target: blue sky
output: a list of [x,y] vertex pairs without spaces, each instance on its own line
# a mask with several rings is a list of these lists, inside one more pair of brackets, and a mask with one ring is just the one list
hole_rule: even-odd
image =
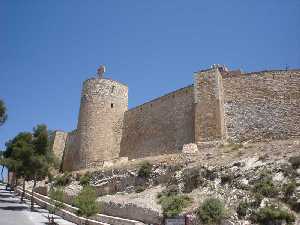
[[80,94],[82,82],[96,73],[97,66],[104,63],[107,68],[107,76],[125,83],[129,86],[129,108],[191,83],[193,71],[207,68],[213,63],[225,64],[234,69],[241,68],[245,71],[253,71],[285,68],[286,64],[291,68],[300,68],[300,0],[294,0],[244,0],[200,0],[190,1],[166,0],[162,1],[116,0],[0,0],[0,97],[6,102],[9,116],[6,124],[0,128],[0,149],[4,147],[4,143],[21,131],[30,131],[37,123],[45,123],[52,129],[73,130],[76,126],[79,108]]

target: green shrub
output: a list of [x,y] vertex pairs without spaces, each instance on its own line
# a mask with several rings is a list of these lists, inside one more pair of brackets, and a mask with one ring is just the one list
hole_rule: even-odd
[[300,202],[297,201],[299,200],[295,197],[293,198],[291,198],[287,200],[287,205],[288,203],[290,207],[295,211],[299,213],[300,211]]
[[[48,194],[48,195],[50,199],[50,204],[51,204],[48,208],[49,214],[48,215],[48,220],[49,224],[58,224],[56,223],[55,223],[55,219],[54,214],[60,209],[64,207],[64,202],[63,204],[64,199],[64,195],[63,188],[61,187],[59,187],[55,189],[53,188],[51,188]],[[52,216],[49,215],[50,214],[52,214]]]
[[283,185],[282,190],[283,193],[286,200],[288,200],[294,193],[296,189],[296,185],[295,181],[292,181],[288,183]]
[[138,172],[138,176],[142,178],[146,178],[145,179],[149,178],[151,174],[152,166],[149,162],[145,161],[147,162],[144,162],[142,163],[140,168]]
[[285,177],[295,177],[296,175],[296,171],[294,170],[292,165],[288,164],[283,164],[281,167],[281,171],[282,171]]
[[90,173],[87,172],[86,174],[80,177],[79,181],[80,185],[85,186],[90,184],[90,181],[91,177]]
[[221,177],[221,184],[223,184],[223,185],[227,183],[230,184],[233,180],[234,178],[232,174],[223,174]]
[[204,223],[202,224],[207,224],[220,223],[221,221],[225,216],[225,209],[224,205],[219,199],[213,198],[207,198],[197,210],[197,215],[199,219]]
[[193,169],[184,170],[183,172],[183,176],[184,190],[182,190],[186,193],[188,193],[192,191],[200,186],[202,182],[201,177],[199,172],[199,168],[191,168]]
[[63,175],[59,175],[54,178],[54,185],[57,186],[66,186],[71,183],[72,179],[72,174],[68,173],[64,173]]
[[167,188],[160,193],[158,193],[158,198],[161,198],[163,196],[168,196],[166,197],[171,196],[178,195],[179,193],[179,189],[177,185],[169,185]]
[[236,211],[237,211],[237,213],[239,218],[244,218],[247,214],[248,213],[251,206],[250,205],[248,202],[243,202],[239,203],[239,204]]
[[145,189],[145,187],[143,186],[136,186],[135,191],[136,193],[140,193],[144,191]]
[[284,221],[288,223],[286,224],[292,224],[295,220],[295,216],[287,211],[274,206],[268,206],[260,209],[253,215],[252,220],[255,220],[253,221],[262,225],[275,224],[276,224],[279,222]]
[[50,198],[50,202],[53,206],[54,207],[49,207],[49,211],[53,214],[55,213],[57,209],[63,208],[64,204],[63,202],[64,200],[64,192],[62,187],[59,187],[55,189],[53,188],[51,188],[48,194],[49,198]]
[[159,195],[158,199],[158,203],[161,204],[163,212],[163,215],[167,217],[174,217],[179,215],[183,210],[185,208],[192,202],[191,198],[185,195],[179,195],[175,194],[167,195],[161,194],[163,195]]
[[298,156],[291,157],[290,156],[289,161],[294,169],[296,169],[300,167],[300,155]]
[[88,217],[92,216],[96,214],[100,211],[100,207],[98,202],[96,201],[97,195],[96,197],[96,192],[94,188],[90,186],[84,186],[84,187],[80,193],[75,197],[74,204],[78,209],[77,214],[81,216],[85,216]]
[[274,184],[271,178],[270,177],[266,177],[261,179],[254,185],[253,192],[257,194],[260,194],[266,197],[274,197],[278,195],[278,190]]
[[254,200],[251,204],[251,205],[253,208],[257,208],[260,207],[262,201],[264,197],[262,194],[258,193],[254,193]]

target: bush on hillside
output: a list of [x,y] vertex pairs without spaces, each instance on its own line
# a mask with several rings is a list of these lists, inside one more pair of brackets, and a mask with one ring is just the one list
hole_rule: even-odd
[[99,204],[96,200],[97,199],[96,192],[94,188],[90,186],[85,186],[77,196],[75,197],[74,204],[78,209],[77,214],[81,216],[89,217],[99,213],[100,209],[100,205]]
[[[63,204],[64,199],[64,195],[63,188],[61,187],[59,187],[55,189],[53,188],[51,188],[48,194],[48,195],[50,199],[50,204],[51,204],[48,208],[49,212],[48,216],[48,220],[49,224],[58,224],[56,223],[55,223],[55,219],[54,214],[60,209],[64,207],[64,202]],[[51,216],[49,215],[52,214]]]
[[179,215],[183,210],[185,208],[192,202],[192,199],[189,197],[185,195],[181,195],[175,190],[174,185],[170,185],[172,186],[172,188],[167,190],[167,191],[159,193],[157,197],[158,197],[158,203],[162,206],[163,214],[164,216],[169,217],[174,217]]
[[90,182],[91,176],[89,172],[87,172],[87,173],[80,177],[79,181],[80,185],[85,186],[90,184]]
[[266,197],[274,197],[278,195],[278,190],[274,184],[271,178],[270,177],[266,177],[261,179],[254,185],[253,192],[257,194],[260,194]]
[[138,176],[142,178],[145,178],[146,179],[150,177],[152,169],[152,165],[148,162],[146,161],[142,163],[138,172]]
[[223,185],[227,183],[230,184],[231,184],[231,183],[234,179],[234,178],[233,174],[223,174],[221,177],[221,184],[223,184]]
[[262,225],[266,225],[281,224],[282,221],[284,221],[288,224],[293,224],[291,223],[295,222],[295,216],[287,211],[288,210],[281,209],[272,205],[273,206],[269,206],[262,208],[261,208],[256,212],[253,214],[252,219],[253,221]]
[[72,179],[72,174],[70,173],[64,173],[63,175],[59,175],[54,178],[54,185],[57,186],[66,186],[71,183]]
[[54,214],[57,209],[63,208],[64,204],[63,202],[64,200],[64,192],[62,187],[59,187],[55,189],[54,188],[50,189],[50,190],[48,195],[50,199],[50,203],[55,207],[50,207],[50,211]]
[[298,156],[291,157],[290,156],[289,161],[294,169],[296,169],[300,167],[300,155]]
[[200,186],[202,182],[199,170],[199,168],[191,168],[193,169],[184,170],[183,173],[183,178],[184,188],[183,192],[188,193],[192,191]]
[[238,206],[236,211],[237,213],[239,218],[245,218],[248,213],[250,208],[251,208],[251,205],[247,202],[240,202]]
[[177,185],[169,185],[166,189],[159,193],[158,192],[158,196],[156,197],[161,198],[163,196],[171,196],[178,195],[179,193],[179,189]]
[[224,205],[219,199],[213,198],[207,198],[197,210],[197,214],[198,218],[202,221],[203,224],[212,224],[214,223],[219,224],[221,221],[225,216],[225,209]]
[[294,193],[296,189],[296,185],[295,181],[290,181],[290,182],[283,185],[282,187],[282,191],[284,195],[285,200],[291,199],[290,198]]

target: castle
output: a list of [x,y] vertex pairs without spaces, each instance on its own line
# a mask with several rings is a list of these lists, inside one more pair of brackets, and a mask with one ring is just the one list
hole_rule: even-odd
[[103,162],[125,158],[133,159],[181,152],[183,145],[190,143],[196,143],[200,149],[202,144],[231,139],[238,142],[247,141],[259,141],[267,139],[283,139],[300,137],[300,70],[278,70],[244,73],[239,70],[231,71],[224,66],[214,65],[209,69],[194,73],[194,81],[192,85],[180,89],[128,110],[128,87],[122,83],[103,77],[103,68],[96,77],[90,78],[83,83],[77,129],[71,132],[55,131],[52,136],[52,148],[55,153],[62,161],[62,168],[69,171],[101,166]]

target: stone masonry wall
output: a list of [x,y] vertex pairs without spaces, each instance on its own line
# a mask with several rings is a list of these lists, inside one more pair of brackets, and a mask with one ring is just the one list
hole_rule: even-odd
[[[266,139],[283,139],[300,137],[300,70],[278,71],[264,71],[243,74],[239,73],[221,72],[216,68],[198,72],[195,76],[195,81],[193,85],[180,89],[132,109],[128,110],[128,90],[126,86],[109,79],[92,78],[84,82],[77,130],[67,135],[63,160],[63,170],[74,170],[101,165],[106,161],[121,157],[127,157],[131,159],[181,152],[183,145],[188,143],[208,141],[227,138],[239,141],[251,140],[258,141]],[[52,144],[59,156],[65,139],[64,134],[58,134],[57,141]]]
[[231,77],[230,74],[223,77],[224,93],[225,102],[224,106],[225,110],[225,119],[227,132],[230,138],[238,141],[251,140],[258,141],[264,139],[283,139],[296,137],[300,137],[300,70],[289,71],[268,71],[249,73]]
[[94,167],[100,164],[104,161],[114,159],[119,157],[121,137],[122,137],[122,132],[124,113],[128,108],[128,87],[114,80],[103,78],[93,78],[85,81],[83,86],[77,130],[78,130],[79,140],[79,157],[78,168]]
[[222,78],[221,74],[217,68],[213,68],[215,69],[211,69],[198,72],[195,75],[194,87],[195,101],[195,142],[197,143],[224,139],[226,137],[226,133],[224,127],[224,104],[223,91]]
[[80,160],[79,155],[79,142],[77,130],[75,130],[73,131],[68,133],[66,141],[66,143],[63,158],[63,163],[62,167],[63,171],[70,171],[78,169],[79,161]]
[[62,131],[54,131],[50,138],[50,142],[51,148],[52,149],[54,154],[57,158],[57,159],[62,160],[63,155],[66,142],[67,137],[67,133]]
[[125,113],[123,135],[121,143],[121,148],[120,157],[138,158],[172,153],[177,153],[181,151],[183,144],[194,142],[194,107],[193,86],[188,86],[149,102],[130,110]]

